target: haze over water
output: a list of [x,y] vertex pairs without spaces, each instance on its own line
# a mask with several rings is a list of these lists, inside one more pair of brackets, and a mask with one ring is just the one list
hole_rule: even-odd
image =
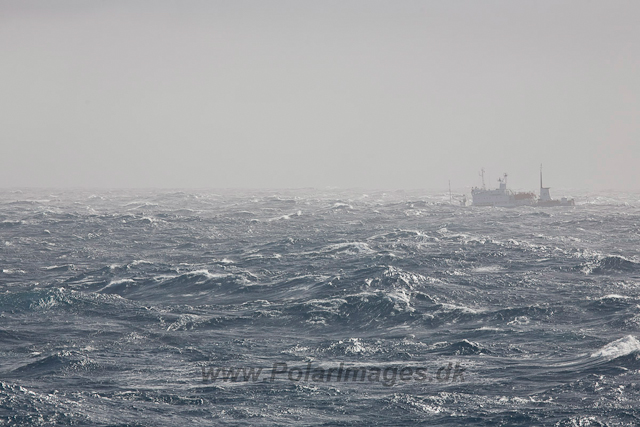
[[323,188],[446,189],[448,180],[461,191],[479,183],[477,172],[484,166],[490,184],[507,171],[513,189],[536,190],[539,164],[544,163],[548,186],[577,189],[638,191],[640,73],[640,5],[633,1],[588,2],[578,1],[511,2],[353,1],[296,2],[216,1],[92,2],[59,0],[54,3],[38,1],[3,1],[0,5],[0,45],[4,54],[0,69],[0,187],[205,188]]
[[[0,425],[255,425],[634,426],[640,424],[637,403],[640,397],[640,179],[639,81],[640,2],[520,1],[330,1],[314,2],[198,1],[9,1],[0,5]],[[574,197],[576,206],[496,208],[461,207],[459,201],[481,182],[477,172],[484,167],[487,189],[497,188],[496,178],[507,172],[509,189],[538,192],[540,163],[553,198]]]

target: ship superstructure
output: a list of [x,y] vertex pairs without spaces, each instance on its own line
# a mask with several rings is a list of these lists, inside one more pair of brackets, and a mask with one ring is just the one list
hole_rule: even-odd
[[472,206],[514,207],[519,206],[532,206],[537,204],[537,200],[535,194],[531,192],[515,192],[507,188],[507,174],[505,173],[502,178],[498,178],[499,188],[487,191],[484,180],[484,169],[481,170],[482,182],[482,188],[474,187],[471,192],[472,194]]

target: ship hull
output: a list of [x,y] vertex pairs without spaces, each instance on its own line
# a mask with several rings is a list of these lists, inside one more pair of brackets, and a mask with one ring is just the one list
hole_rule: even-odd
[[532,206],[536,204],[536,200],[535,195],[528,193],[513,193],[508,190],[479,190],[472,190],[472,206],[497,207],[507,207]]

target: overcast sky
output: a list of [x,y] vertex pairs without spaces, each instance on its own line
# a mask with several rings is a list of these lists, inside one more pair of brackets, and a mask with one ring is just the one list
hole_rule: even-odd
[[484,166],[491,187],[502,172],[509,172],[510,187],[537,190],[539,163],[544,163],[545,184],[558,188],[640,190],[640,1],[626,1],[343,1],[134,1],[1,1],[0,6],[0,187],[338,187],[446,189],[448,179],[456,189],[479,184],[478,170]]

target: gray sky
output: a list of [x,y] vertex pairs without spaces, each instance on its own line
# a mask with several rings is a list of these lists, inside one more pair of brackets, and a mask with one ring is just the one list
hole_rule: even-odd
[[478,171],[484,166],[491,187],[500,173],[508,171],[511,187],[537,190],[539,164],[543,162],[547,184],[557,188],[640,190],[640,3],[636,1],[299,1],[4,1],[0,5],[0,187],[307,187],[426,188],[467,187],[479,184]]

